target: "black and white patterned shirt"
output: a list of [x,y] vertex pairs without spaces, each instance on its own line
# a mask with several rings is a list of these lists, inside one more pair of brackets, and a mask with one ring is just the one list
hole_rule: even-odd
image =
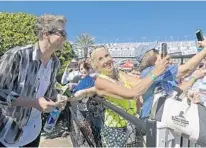
[[[8,51],[1,57],[0,62],[0,138],[6,139],[8,133],[13,136],[13,142],[17,141],[21,134],[21,128],[26,125],[29,119],[31,112],[31,108],[22,107],[18,106],[12,106],[11,103],[13,99],[17,99],[19,95],[20,96],[24,96],[30,99],[35,99],[38,88],[36,87],[40,86],[36,83],[39,83],[37,75],[41,64],[40,55],[40,50],[38,44],[36,44],[23,47],[16,47]],[[53,55],[51,58],[52,59],[51,68],[52,69],[51,74],[50,83],[45,95],[45,97],[50,99],[55,100],[57,93],[55,89],[56,77],[56,73],[60,66],[60,63],[57,57]],[[9,141],[12,141],[11,136]]]

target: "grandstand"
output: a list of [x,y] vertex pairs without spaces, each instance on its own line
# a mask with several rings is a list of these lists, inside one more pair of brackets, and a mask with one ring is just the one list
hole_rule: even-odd
[[[134,54],[135,48],[139,46],[141,44],[148,44],[152,42],[140,42],[138,43],[116,43],[104,44],[109,50],[113,58],[116,63],[120,63],[122,61],[129,60],[133,61],[135,60],[135,56]],[[168,46],[168,53],[171,55],[187,55],[196,54],[197,50],[196,43],[195,41],[173,41],[169,42],[166,42]],[[74,50],[79,58],[82,58],[84,54],[84,51],[80,49],[74,49]],[[157,48],[160,49],[161,45],[162,42],[159,42]],[[174,62],[177,63],[178,61],[178,59],[174,59]]]

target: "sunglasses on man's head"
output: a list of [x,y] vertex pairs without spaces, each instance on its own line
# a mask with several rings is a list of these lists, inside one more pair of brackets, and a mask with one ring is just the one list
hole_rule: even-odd
[[53,30],[48,32],[51,34],[55,34],[60,35],[64,38],[66,39],[67,35],[66,31],[64,30]]

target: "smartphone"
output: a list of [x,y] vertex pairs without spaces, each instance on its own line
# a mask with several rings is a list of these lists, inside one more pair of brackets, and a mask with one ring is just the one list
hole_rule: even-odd
[[162,43],[161,48],[161,58],[162,58],[166,57],[168,53],[167,50],[167,43]]
[[196,36],[198,41],[203,41],[204,39],[203,34],[201,30],[197,30],[196,32]]

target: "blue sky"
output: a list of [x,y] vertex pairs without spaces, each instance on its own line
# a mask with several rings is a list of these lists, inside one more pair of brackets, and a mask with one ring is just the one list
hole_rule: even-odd
[[113,2],[109,1],[101,2],[97,2],[93,1],[89,2],[75,2],[67,1],[59,2],[49,1],[42,2],[38,1],[32,2],[4,2],[0,1],[0,12],[25,12],[34,14],[38,16],[44,14],[60,14],[65,15],[68,20],[68,23],[66,28],[68,33],[68,40],[74,41],[75,37],[83,33],[88,33],[96,37],[96,41],[100,43],[113,42],[124,42],[151,41],[158,40],[162,41],[169,40],[194,40],[195,33],[196,29],[200,28],[206,32],[206,21],[205,17],[206,13],[206,2],[180,2],[176,1],[170,2],[165,1],[153,2],[142,2],[138,1],[128,2]]

